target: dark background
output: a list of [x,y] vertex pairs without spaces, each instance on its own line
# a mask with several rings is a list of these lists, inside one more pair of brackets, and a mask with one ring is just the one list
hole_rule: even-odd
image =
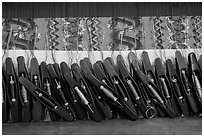
[[179,3],[171,2],[158,2],[160,3],[154,2],[123,2],[125,3],[117,2],[65,2],[67,3],[61,2],[52,3],[40,2],[2,2],[2,18],[36,18],[59,17],[73,17],[80,16],[86,17],[86,16],[90,17],[92,16],[111,17],[124,16],[122,17],[141,16],[172,16],[170,15],[177,16],[202,16],[202,2],[177,2]]

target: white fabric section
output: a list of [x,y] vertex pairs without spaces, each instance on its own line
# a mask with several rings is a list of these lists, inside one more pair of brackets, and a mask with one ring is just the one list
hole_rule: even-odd
[[[98,60],[102,60],[106,58],[107,57],[112,57],[115,63],[117,55],[121,54],[124,58],[126,62],[126,65],[129,66],[128,61],[128,53],[129,55],[130,51],[113,51],[115,52],[107,51],[88,51],[90,52],[84,51],[54,51],[54,53],[53,55],[56,61],[56,63],[60,63],[59,64],[63,61],[64,61],[70,65],[73,63],[79,63],[80,59],[82,59],[85,57],[89,57],[89,58],[93,64],[94,63]],[[175,51],[179,50],[186,59],[187,59],[188,53],[192,52],[196,52],[195,53],[197,57],[197,60],[202,53],[202,50],[200,49],[186,49],[188,50],[180,49],[175,50],[173,49],[167,49],[163,50],[141,50],[131,51],[135,53],[140,60],[141,56],[141,53],[144,51],[148,52],[150,60],[153,65],[155,58],[160,57],[162,57],[165,61],[165,57],[167,59],[171,58],[174,63]],[[18,56],[24,56],[28,64],[32,56],[31,52],[28,50],[10,50],[5,52],[6,54],[4,55],[3,62],[4,62],[6,57],[11,57],[13,60],[15,66],[17,65],[17,61],[16,60]],[[49,63],[54,63],[53,59],[52,58],[52,51],[36,50],[34,52],[35,57],[38,59],[39,65],[42,61],[46,61],[47,65]],[[46,52],[47,54],[47,61],[46,58]]]

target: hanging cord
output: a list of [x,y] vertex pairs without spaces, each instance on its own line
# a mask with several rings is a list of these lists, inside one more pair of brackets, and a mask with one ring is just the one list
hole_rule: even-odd
[[71,55],[70,57],[70,51],[66,45],[65,48],[67,55],[67,64],[70,64],[71,60],[70,62],[71,57],[70,59]]
[[[187,48],[181,49],[180,50],[182,54],[182,56],[186,59],[188,59],[184,57],[184,51],[187,51],[187,53],[190,53],[190,49],[189,51],[190,47],[186,41],[187,37],[185,33],[185,43],[187,44]],[[189,21],[186,19],[185,22],[185,26],[186,26],[187,26]],[[185,32],[188,33],[188,31],[187,27],[186,27],[185,28]],[[178,49],[177,51],[179,51]]]
[[[146,44],[146,42],[144,38],[147,36],[147,33],[145,29],[143,28],[145,27],[141,27],[141,29],[143,41],[142,49],[144,49]],[[144,22],[141,18],[141,23],[143,26]]]
[[[193,51],[196,55],[198,59],[200,55],[202,55],[202,49],[202,48],[195,47],[197,48],[193,48]],[[189,53],[190,53],[190,52],[189,51]],[[200,53],[201,53],[201,54],[200,54]]]
[[88,54],[88,58],[90,58],[89,52],[91,51],[92,42],[92,38],[91,38],[88,24],[88,20],[90,20],[90,17],[88,17],[85,22],[86,22],[86,27],[88,35],[88,39],[89,37],[88,42],[89,40],[88,47],[88,51],[87,49]]
[[112,49],[111,54],[111,58],[113,58],[113,56],[115,51],[116,50]]
[[[67,54],[67,64],[71,63],[70,62],[70,60],[68,59],[70,59],[68,45],[68,43],[65,38],[65,50]],[[68,22],[67,19],[67,17],[65,20],[65,18],[63,19],[65,27],[67,27],[66,23],[67,24],[70,24],[66,22]],[[63,37],[66,37],[66,29],[64,27],[63,32]]]
[[137,53],[135,53],[136,57],[137,60],[139,64],[142,64],[142,62],[141,58],[138,57]]
[[[83,51],[82,51],[80,55],[79,53],[79,48],[78,50],[79,46],[79,37],[78,37],[80,34],[79,28],[80,30],[79,25],[81,26],[81,20],[83,20],[83,18],[80,18],[77,20],[78,24],[78,28],[77,35],[78,33],[77,38],[77,54],[75,58],[77,64],[79,64],[79,59]],[[82,41],[82,46],[83,44],[83,39]]]
[[78,54],[79,42],[79,20],[78,18],[77,23],[78,28],[77,32],[78,36],[77,34],[77,52]]
[[119,55],[121,55],[122,48],[123,44],[122,44],[124,32],[124,30],[120,31],[119,35],[120,33],[120,41],[121,39],[120,43],[119,50]]
[[71,64],[72,64],[73,60],[73,54],[72,50],[68,49],[68,46],[65,46],[65,49],[67,54],[67,58],[68,62],[66,63]]
[[[120,30],[119,35],[120,33],[120,41],[121,39],[119,49],[119,55],[121,55],[122,48],[123,44],[122,41],[123,43],[123,37],[125,32],[127,28],[122,29],[124,30]],[[125,18],[124,19],[125,21]],[[124,24],[123,23],[123,25],[124,25]]]
[[[83,54],[84,52],[84,50],[80,51],[79,50],[80,54],[78,53],[77,52],[78,58],[77,56],[76,60],[79,65],[79,60]],[[82,40],[82,44],[84,48],[85,43],[84,45],[84,40]],[[87,29],[82,28],[83,31]],[[85,20],[85,18],[80,19],[83,20],[81,19]],[[82,27],[83,27],[83,26],[82,25]]]
[[[37,32],[38,30],[36,25],[35,28],[35,34],[34,38],[33,49],[29,48],[28,49],[28,44],[31,43],[32,43],[32,39],[30,37],[30,39],[26,45],[26,50],[29,50],[30,52],[30,56],[31,54],[30,58],[34,58],[32,57],[36,58],[36,57],[34,53],[36,45],[37,37]],[[28,57],[28,59],[29,59],[29,58]]]
[[[160,54],[159,54],[161,58],[164,65],[166,65],[166,59],[167,61],[165,49],[162,49],[161,51],[161,49],[159,50]],[[164,53],[162,53],[162,50],[163,50]]]
[[[111,56],[111,58],[113,58],[114,52],[114,48],[110,48],[112,49]],[[112,16],[112,18],[111,22],[112,20],[111,24],[113,25],[113,23],[115,20]],[[114,29],[111,31],[116,31],[115,26],[114,27],[113,26],[111,27],[110,28]],[[115,44],[115,43],[112,42],[112,44]],[[113,33],[114,32],[112,32],[112,33]],[[114,46],[115,45],[113,45],[113,46]]]
[[29,65],[30,60],[30,56],[27,51],[26,49],[25,51],[26,62],[26,66],[29,70],[30,66]]
[[[26,64],[27,68],[30,68],[30,62],[31,58],[36,58],[35,53],[34,55],[35,46],[36,48],[36,43],[37,39],[36,41],[37,37],[37,29],[38,31],[37,26],[35,26],[35,31],[34,42],[33,49],[29,48],[28,48],[28,44],[31,43],[32,43],[32,39],[30,37],[30,39],[26,45],[25,55],[27,56]],[[30,51],[30,54],[27,53],[28,49]]]
[[[135,49],[134,50],[136,54],[137,44],[137,40],[136,27],[136,23],[134,19],[134,17],[132,22],[133,24],[133,30],[134,42],[135,42],[134,45]],[[139,32],[138,31],[138,33],[139,33]]]
[[137,47],[136,40],[136,31],[135,20],[133,18],[132,22],[133,26],[133,30],[134,42],[135,52]]
[[55,52],[54,54],[55,50],[52,46],[51,53],[53,62],[56,63],[55,54],[54,56]]
[[35,34],[34,43],[33,50],[31,50],[31,53],[32,57],[35,57],[34,51],[36,46],[37,37],[38,29],[36,25],[35,28]]
[[47,49],[49,46],[48,37],[46,33],[45,35],[46,40],[45,45],[45,62],[47,62],[48,55],[47,54],[48,50]]
[[[166,65],[166,61],[167,59],[165,49],[157,49],[155,45],[154,52],[156,56],[156,57],[161,58],[161,59],[164,65],[165,63]],[[162,52],[163,50],[163,54]],[[158,53],[159,51],[159,55]]]
[[6,58],[8,57],[8,48],[9,46],[12,33],[13,30],[12,25],[10,27],[8,39],[6,44],[6,48],[3,50],[2,61],[2,68],[3,66],[4,65],[6,65],[4,63]]
[[157,49],[155,45],[154,50],[154,52],[156,56],[156,58],[161,58],[161,54],[160,56],[157,52],[159,50],[160,53],[161,51],[160,50],[162,49]]
[[[33,52],[34,51],[28,48],[28,44],[32,41],[30,39],[26,45],[26,47],[25,54],[27,59],[26,60],[26,65],[28,69],[29,67],[29,63],[31,58],[36,56],[34,54]],[[30,52],[30,53],[29,55],[27,51],[28,51],[29,49]]]
[[166,65],[167,56],[166,55],[166,49],[163,49],[163,53],[161,49],[160,51],[160,54],[163,59],[163,63]]
[[2,62],[2,67],[4,63],[4,58],[6,54],[7,50],[6,52],[6,49],[3,49]]
[[[136,24],[134,20],[134,24],[135,28],[134,26],[135,30],[134,28],[135,36],[135,54],[137,55],[137,49],[136,51],[137,41],[136,37],[137,39],[136,34],[136,28],[135,24]],[[139,31],[141,30],[142,34],[141,38],[142,37],[143,39],[143,33],[145,33],[145,31],[143,27],[141,27]],[[143,23],[142,19],[141,21],[140,19],[141,23],[142,25]],[[137,57],[137,60],[140,62],[139,58]],[[143,51],[144,50],[144,46],[142,46]],[[145,46],[145,41],[143,43]],[[139,32],[138,31],[138,33],[139,33]],[[140,42],[141,42],[141,41],[140,40]],[[141,49],[141,48],[140,47],[140,49]]]
[[7,58],[8,56],[8,52],[11,39],[11,38],[13,31],[13,25],[10,26],[10,27],[8,39],[6,46],[6,50],[5,48],[2,58],[3,61],[4,57]]
[[103,32],[102,41],[100,42],[100,46],[101,58],[103,62],[104,60],[104,56],[102,48],[103,47],[102,42],[104,41],[105,37],[105,27],[103,27]]
[[[186,51],[189,55],[190,51],[189,49],[180,49],[182,56],[185,60],[186,61],[185,64],[188,64],[188,55],[187,55],[183,52]],[[184,57],[184,55],[185,55],[185,56]]]
[[7,43],[6,50],[9,50],[9,46],[10,44],[11,38],[13,31],[13,25],[11,25],[10,28],[9,35]]

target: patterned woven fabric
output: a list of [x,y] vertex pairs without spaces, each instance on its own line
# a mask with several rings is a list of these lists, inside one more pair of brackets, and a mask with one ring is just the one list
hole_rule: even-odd
[[151,49],[175,49],[179,48],[183,49],[190,48],[202,48],[202,22],[201,16],[163,16],[161,17],[131,17],[133,18],[121,17],[116,18],[108,17],[87,17],[65,18],[46,18],[24,19],[3,19],[3,42],[2,49],[19,49],[42,50],[62,50],[97,51],[128,50]]

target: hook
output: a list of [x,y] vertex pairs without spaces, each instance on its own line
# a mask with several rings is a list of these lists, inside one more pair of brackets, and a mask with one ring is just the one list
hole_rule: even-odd
[[54,54],[55,50],[52,46],[51,53],[53,62],[56,63],[56,60],[54,55],[55,53]]
[[[166,64],[167,56],[166,58],[166,53],[165,49],[159,50],[160,52],[160,56],[162,60],[163,63]],[[163,50],[163,54],[162,52]]]
[[8,38],[6,50],[8,50],[11,39],[11,38],[13,31],[13,25],[11,23],[9,34],[9,38]]
[[159,50],[161,53],[161,49],[157,49],[155,45],[154,50],[156,57],[161,58],[161,54],[160,57],[157,52]]
[[185,57],[184,54],[185,56],[184,51],[187,51],[187,53],[190,53],[190,50],[188,49],[180,49],[180,50],[182,54],[183,59],[184,58],[187,63],[188,61],[188,56]]
[[121,55],[121,51],[122,49],[121,48],[123,44],[122,45],[123,40],[124,32],[125,34],[125,29],[122,30],[121,29],[119,33],[121,41],[120,42],[119,51],[119,55]]
[[[157,51],[155,50],[155,52],[156,56],[162,60],[163,64],[167,63],[166,62],[166,57],[164,57],[163,53],[162,55],[162,50],[166,50],[164,49],[157,49]],[[157,52],[158,51],[159,51],[159,55]],[[166,56],[166,55],[165,54],[165,56]]]
[[[198,48],[196,45],[196,48],[193,48],[194,53],[195,53],[197,58],[201,55],[198,53],[198,49],[202,54],[202,48]],[[190,53],[190,52],[189,51],[189,53]]]
[[47,62],[47,57],[48,59],[47,52],[47,48],[49,44],[48,39],[48,37],[46,33],[45,36],[46,40],[45,47],[45,62]]
[[[72,64],[73,62],[73,51],[69,49],[68,49],[67,45],[65,48],[67,52],[68,60],[68,64]],[[77,50],[77,52],[78,52],[78,51]],[[76,58],[77,60],[77,57]]]

